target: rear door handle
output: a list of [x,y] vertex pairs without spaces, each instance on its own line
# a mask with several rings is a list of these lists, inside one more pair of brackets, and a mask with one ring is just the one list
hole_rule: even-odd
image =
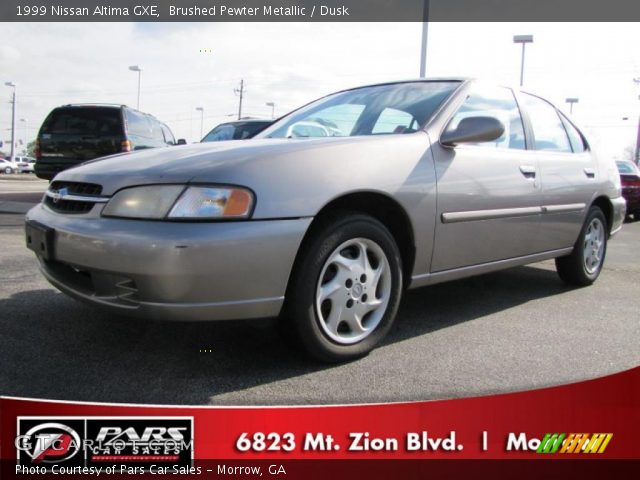
[[595,178],[595,170],[592,168],[587,168],[589,167],[585,168],[584,167],[584,172],[587,177],[591,179]]
[[522,174],[528,179],[535,179],[536,175],[536,169],[534,166],[528,165],[523,165],[519,167]]

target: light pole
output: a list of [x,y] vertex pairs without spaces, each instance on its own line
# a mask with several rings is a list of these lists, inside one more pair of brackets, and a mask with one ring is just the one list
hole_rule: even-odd
[[271,107],[271,118],[274,119],[275,117],[275,113],[274,115],[275,109],[275,103],[273,102],[268,102],[264,105]]
[[420,78],[424,78],[426,75],[426,63],[427,51],[429,14],[430,0],[424,0],[423,11],[422,34],[421,48],[420,71]]
[[524,73],[525,51],[525,45],[528,43],[533,43],[533,35],[515,35],[513,38],[513,42],[522,44],[521,64],[520,75],[520,86],[523,86]]
[[196,111],[200,111],[201,115],[200,135],[200,139],[202,140],[203,136],[203,126],[204,108],[202,107],[196,107]]
[[12,105],[12,113],[11,142],[11,146],[10,161],[13,162],[15,161],[16,125],[16,115],[17,105],[16,107],[17,99],[17,87],[15,83],[11,82],[5,82],[5,86],[11,87],[13,88]]
[[140,107],[140,95],[141,79],[141,75],[142,69],[137,65],[132,65],[134,66],[129,66],[129,70],[131,71],[138,72],[138,80],[137,101],[137,108],[139,111]]
[[[640,165],[640,116],[639,114],[638,122],[637,135],[636,142],[635,157],[635,161],[636,165]],[[633,78],[633,82],[637,85],[640,86],[640,77],[635,77],[637,78]],[[640,95],[638,95],[638,99],[640,100]]]
[[28,122],[26,118],[22,118],[21,117],[20,122],[24,123],[23,138],[23,149],[26,153],[27,146],[28,140],[27,142],[28,134],[28,128],[27,126]]
[[573,110],[573,106],[575,103],[579,103],[579,98],[566,98],[566,103],[569,103],[570,107],[570,112],[568,113],[572,114]]

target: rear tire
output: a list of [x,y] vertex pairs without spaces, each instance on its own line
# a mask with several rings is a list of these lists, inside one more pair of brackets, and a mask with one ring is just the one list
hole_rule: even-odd
[[4,170],[5,175],[6,174],[10,174],[14,172],[13,171],[10,167],[6,167]]
[[572,285],[583,286],[591,285],[598,277],[604,264],[606,252],[608,233],[607,221],[601,209],[596,206],[591,206],[579,236],[570,255],[564,257],[556,258],[555,262],[558,275],[565,282]]
[[364,356],[377,346],[388,332],[395,318],[402,293],[402,277],[400,253],[393,237],[383,224],[370,216],[357,213],[343,212],[325,220],[314,228],[315,232],[303,250],[290,279],[286,302],[280,322],[280,329],[288,340],[292,340],[314,359],[329,363],[347,361]]

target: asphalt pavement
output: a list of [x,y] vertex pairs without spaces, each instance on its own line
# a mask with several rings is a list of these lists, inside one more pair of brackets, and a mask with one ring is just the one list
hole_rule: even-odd
[[278,336],[271,320],[198,323],[171,323],[119,317],[73,300],[56,291],[40,276],[34,256],[24,246],[22,213],[5,213],[1,204],[18,203],[24,209],[41,197],[46,183],[0,179],[0,395],[68,400],[162,404],[212,404],[235,405],[311,404],[377,402],[463,397],[528,389],[588,379],[640,365],[640,222],[627,223],[622,232],[611,241],[604,270],[595,285],[585,288],[569,288],[557,278],[552,261],[407,292],[393,329],[383,345],[364,359],[337,366],[327,366],[307,361],[291,350]]

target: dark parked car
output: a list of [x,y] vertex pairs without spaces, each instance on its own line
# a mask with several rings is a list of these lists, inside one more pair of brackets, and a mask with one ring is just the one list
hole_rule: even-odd
[[75,104],[57,107],[48,115],[40,129],[37,140],[35,173],[39,178],[51,179],[59,172],[89,160],[122,152],[174,145],[183,141],[176,141],[169,127],[152,116],[123,105],[83,104]]
[[269,120],[243,120],[241,121],[229,122],[218,125],[205,136],[200,142],[210,142],[232,140],[242,140],[252,138],[273,123]]
[[627,202],[627,212],[629,215],[633,215],[636,220],[640,220],[640,170],[636,165],[631,162],[625,161],[616,161],[617,167],[620,174],[622,186],[622,194]]

